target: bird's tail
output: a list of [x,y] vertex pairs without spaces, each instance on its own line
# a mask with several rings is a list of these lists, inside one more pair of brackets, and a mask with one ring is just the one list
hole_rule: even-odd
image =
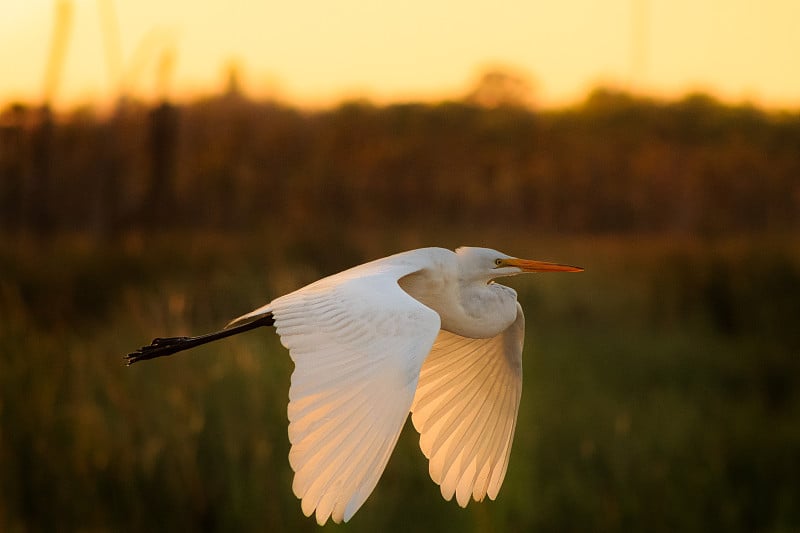
[[271,304],[266,305],[261,307],[243,315],[231,321],[225,326],[225,330],[236,328],[259,321],[267,317],[271,320],[273,320],[269,325],[274,325],[273,315],[271,309]]

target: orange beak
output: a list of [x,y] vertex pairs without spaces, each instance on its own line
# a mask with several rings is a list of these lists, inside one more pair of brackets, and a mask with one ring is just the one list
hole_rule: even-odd
[[584,268],[541,261],[521,259],[511,258],[503,261],[504,265],[520,268],[524,272],[534,273],[537,272],[580,272],[584,270]]

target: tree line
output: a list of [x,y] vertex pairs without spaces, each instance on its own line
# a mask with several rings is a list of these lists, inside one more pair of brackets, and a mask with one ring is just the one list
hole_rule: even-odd
[[693,94],[674,101],[659,101],[609,89],[596,89],[581,104],[559,110],[540,110],[514,102],[495,101],[490,105],[469,98],[432,104],[412,103],[378,106],[365,101],[349,101],[331,109],[310,111],[274,102],[253,101],[235,93],[184,104],[163,103],[153,108],[133,102],[122,104],[108,117],[85,108],[57,117],[49,109],[12,105],[0,112],[0,231],[47,235],[68,230],[112,236],[131,230],[180,229],[243,231],[279,224],[295,227],[422,224],[436,226],[475,224],[519,227],[548,232],[605,233],[669,233],[719,235],[742,232],[797,231],[800,227],[800,114],[724,104],[705,94]]

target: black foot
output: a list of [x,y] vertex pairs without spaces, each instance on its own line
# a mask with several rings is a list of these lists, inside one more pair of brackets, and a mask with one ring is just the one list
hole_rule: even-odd
[[194,338],[191,337],[171,337],[167,338],[155,338],[150,345],[141,348],[124,356],[127,365],[129,366],[134,363],[140,361],[173,354],[186,348],[185,345]]

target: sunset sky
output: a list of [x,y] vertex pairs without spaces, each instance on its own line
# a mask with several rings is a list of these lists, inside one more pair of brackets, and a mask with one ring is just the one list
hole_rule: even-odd
[[[72,22],[54,103],[61,106],[112,101],[120,75],[127,90],[149,100],[155,97],[161,58],[172,56],[168,79],[169,95],[179,98],[220,91],[228,64],[239,64],[245,91],[254,96],[270,95],[304,105],[327,105],[345,98],[367,97],[380,102],[414,99],[430,100],[461,95],[483,68],[494,65],[508,66],[534,79],[541,105],[563,105],[580,100],[593,85],[604,84],[670,97],[692,90],[705,90],[731,102],[750,101],[772,107],[800,109],[800,30],[800,1],[794,0],[632,0],[508,1],[502,2],[413,0],[385,2],[359,0],[280,2],[244,0],[205,2],[194,0],[72,0]],[[0,0],[0,105],[12,100],[41,101],[53,31],[56,0]],[[103,37],[102,5],[113,5],[119,30],[118,47]]]

